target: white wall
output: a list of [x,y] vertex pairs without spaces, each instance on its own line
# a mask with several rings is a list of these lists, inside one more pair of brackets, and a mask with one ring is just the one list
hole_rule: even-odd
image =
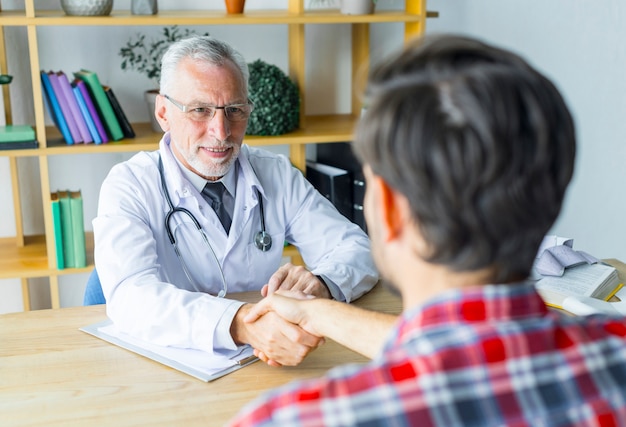
[[574,116],[577,126],[578,148],[575,174],[562,213],[553,230],[555,234],[574,238],[575,248],[584,250],[598,257],[626,259],[626,247],[622,241],[626,234],[625,199],[621,197],[622,188],[626,182],[626,169],[623,162],[626,158],[626,51],[624,43],[626,39],[626,3],[620,0],[525,0],[430,0],[429,8],[440,10],[442,19],[430,21],[429,30],[433,32],[451,31],[475,36],[518,52],[553,80],[564,96]]
[[[559,235],[573,237],[577,248],[603,258],[615,257],[626,260],[626,248],[622,248],[624,200],[620,196],[621,183],[626,182],[626,170],[621,163],[626,150],[622,143],[626,138],[625,102],[626,86],[626,52],[621,42],[626,39],[626,26],[618,25],[626,21],[626,3],[616,0],[597,2],[589,0],[429,0],[429,10],[439,10],[440,18],[427,21],[428,32],[453,32],[472,35],[516,51],[553,79],[564,95],[576,119],[579,147],[576,172],[562,214],[553,231]],[[64,27],[38,30],[41,68],[72,72],[82,67],[96,70],[103,81],[112,86],[132,121],[148,121],[141,94],[150,83],[140,74],[120,71],[117,52],[128,38],[140,31],[152,34],[160,31],[161,27],[140,27],[80,28]],[[349,111],[350,64],[340,53],[349,48],[349,26],[310,26],[307,30],[307,111],[318,113]],[[51,161],[51,189],[82,188],[85,206],[85,229],[91,230],[91,219],[96,215],[98,187],[111,166],[130,154],[56,156]],[[284,26],[243,27],[229,26],[196,28],[231,42],[251,61],[260,58],[286,69],[287,32]],[[10,28],[6,35],[10,45],[9,72],[15,76],[11,89],[16,123],[33,123],[26,36],[24,28]],[[26,158],[19,161],[21,185],[25,208],[30,214],[25,219],[26,233],[43,233],[43,223],[37,159]],[[0,237],[15,235],[15,226],[9,202],[12,198],[7,159],[0,157]],[[398,48],[402,44],[401,26],[397,24],[377,24],[372,27],[372,57],[377,60],[386,50]],[[21,292],[18,280],[0,280],[0,313],[21,310]],[[80,305],[86,275],[73,275],[61,279],[61,305]],[[48,307],[49,299],[45,280],[35,280],[31,284],[34,308]],[[196,0],[159,0],[159,9],[198,8]],[[286,0],[248,1],[247,8],[286,8]],[[60,9],[59,0],[37,0],[37,9]],[[378,0],[379,8],[399,8],[404,0]],[[3,0],[2,9],[23,8],[23,0]],[[203,0],[205,9],[223,8],[222,0]],[[115,0],[114,9],[125,10],[130,8],[130,0]]]

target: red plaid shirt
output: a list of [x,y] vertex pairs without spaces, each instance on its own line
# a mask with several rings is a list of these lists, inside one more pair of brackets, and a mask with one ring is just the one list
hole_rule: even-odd
[[485,286],[450,291],[402,315],[381,356],[364,366],[344,366],[333,369],[324,378],[293,383],[265,394],[244,409],[233,422],[232,426],[379,426],[526,426],[626,426],[626,325],[624,319],[599,316],[582,318],[549,311],[530,283],[514,285]]

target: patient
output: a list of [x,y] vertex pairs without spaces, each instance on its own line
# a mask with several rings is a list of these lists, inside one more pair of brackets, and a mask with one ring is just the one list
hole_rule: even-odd
[[570,113],[557,89],[549,80],[515,54],[466,37],[442,36],[416,40],[371,72],[366,95],[367,110],[357,129],[354,150],[364,165],[366,180],[365,212],[375,260],[383,277],[402,297],[404,311],[399,319],[324,299],[294,299],[297,293],[281,290],[254,307],[245,320],[251,322],[272,311],[318,336],[328,337],[373,358],[366,366],[340,366],[319,379],[291,384],[265,394],[242,410],[230,425],[323,426],[626,426],[626,326],[623,318],[566,316],[548,310],[528,278],[539,244],[556,219],[573,172],[575,153],[575,131]]

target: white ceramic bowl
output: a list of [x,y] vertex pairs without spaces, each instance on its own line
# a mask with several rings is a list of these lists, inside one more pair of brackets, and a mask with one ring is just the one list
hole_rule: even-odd
[[61,0],[61,6],[67,15],[94,16],[98,16],[109,15],[111,12],[113,4],[113,0]]

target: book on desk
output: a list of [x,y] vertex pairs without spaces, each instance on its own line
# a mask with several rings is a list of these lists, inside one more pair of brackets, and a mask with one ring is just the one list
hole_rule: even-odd
[[546,236],[534,264],[532,277],[536,280],[535,287],[547,305],[579,315],[586,315],[599,312],[615,313],[612,303],[607,302],[615,296],[624,285],[616,268],[603,262],[589,254],[583,251],[573,249],[573,239]]
[[604,301],[608,301],[612,297],[620,290],[623,285],[614,267],[600,263],[593,264],[583,264],[572,268],[568,268],[562,276],[547,276],[538,281],[535,285],[538,292],[544,300],[547,305],[562,309],[568,309],[564,307],[567,297],[589,297]]

